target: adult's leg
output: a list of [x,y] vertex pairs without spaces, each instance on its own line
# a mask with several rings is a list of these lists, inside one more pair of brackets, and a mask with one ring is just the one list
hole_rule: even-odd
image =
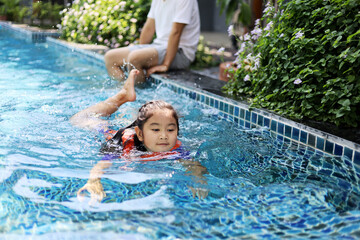
[[106,53],[104,57],[106,69],[107,69],[109,76],[117,80],[122,81],[124,80],[124,74],[121,68],[123,66],[128,63],[128,56],[130,52],[130,50],[126,47],[122,47],[124,48],[112,49],[107,52]]
[[156,65],[158,65],[158,53],[156,49],[154,48],[145,48],[143,49],[138,49],[130,52],[128,56],[128,61],[129,63],[128,68],[130,69],[135,68],[139,70],[139,74],[137,74],[136,79],[136,83],[140,83],[145,81],[145,75],[143,70],[145,69],[145,70]]

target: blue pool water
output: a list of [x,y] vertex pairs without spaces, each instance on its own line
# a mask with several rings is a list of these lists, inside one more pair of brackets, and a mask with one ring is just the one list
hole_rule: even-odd
[[[246,130],[238,127],[220,118],[216,110],[203,106],[185,96],[177,95],[162,85],[154,86],[149,84],[137,87],[137,102],[124,104],[111,120],[113,125],[124,126],[132,122],[139,106],[149,99],[163,99],[174,105],[181,115],[180,139],[191,152],[192,157],[209,171],[203,178],[195,177],[179,162],[167,160],[152,162],[125,162],[119,159],[105,172],[102,182],[107,195],[101,203],[91,202],[89,196],[79,199],[76,193],[87,181],[91,169],[102,157],[99,151],[102,140],[97,134],[71,126],[68,120],[75,112],[115,94],[121,87],[121,83],[110,80],[104,68],[92,64],[62,49],[54,49],[45,44],[29,44],[2,29],[0,33],[0,165],[0,239],[225,239],[252,238],[269,239],[296,238],[300,239],[317,238],[332,238],[355,239],[360,237],[360,202],[359,179],[351,162],[346,158],[336,158],[319,154],[296,144],[280,142],[265,129]],[[205,199],[194,198],[190,188],[200,189],[208,195]]]

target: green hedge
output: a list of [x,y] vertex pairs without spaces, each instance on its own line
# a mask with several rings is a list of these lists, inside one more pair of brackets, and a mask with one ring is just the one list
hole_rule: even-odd
[[116,0],[75,0],[70,8],[66,9],[62,12],[63,16],[61,26],[62,38],[68,41],[83,43],[88,43],[105,45],[111,47],[115,47],[126,46],[130,43],[135,42],[139,37],[140,33],[139,29],[142,27],[146,20],[148,12],[150,8],[151,1],[147,0],[128,0],[124,1]]
[[261,27],[259,22],[254,30],[243,38],[236,62],[238,68],[235,73],[235,77],[228,83],[224,89],[227,93],[239,96],[247,97],[254,107],[263,107],[296,120],[309,119],[345,126],[359,126],[360,121],[360,7],[359,0],[295,0],[287,1],[279,0],[280,10],[276,13],[271,5],[267,4],[263,21],[265,27]]

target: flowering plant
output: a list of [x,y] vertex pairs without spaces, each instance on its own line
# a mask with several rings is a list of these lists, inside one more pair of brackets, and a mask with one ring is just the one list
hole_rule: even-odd
[[139,37],[140,32],[139,30],[143,25],[146,20],[147,14],[150,8],[151,2],[146,0],[75,0],[70,8],[64,9],[61,13],[63,16],[60,27],[62,34],[62,38],[71,41],[82,43],[89,43],[105,45],[114,48],[122,46],[126,46],[136,41]]
[[262,22],[258,20],[253,31],[239,39],[241,46],[237,54],[236,62],[238,67],[233,79],[228,83],[224,89],[227,93],[239,96],[246,96],[251,98],[252,106],[263,107],[296,120],[306,119],[333,123],[344,126],[358,126],[360,122],[360,29],[360,16],[357,0],[293,0],[287,1],[279,0],[280,11],[276,12],[271,4],[267,3]]

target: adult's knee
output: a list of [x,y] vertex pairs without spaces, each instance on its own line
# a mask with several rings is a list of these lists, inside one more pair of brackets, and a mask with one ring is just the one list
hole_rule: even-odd
[[128,63],[135,65],[138,65],[139,63],[139,62],[141,55],[136,52],[138,51],[132,51],[134,52],[130,52],[128,56]]
[[124,48],[125,49],[112,49],[106,52],[104,56],[104,60],[106,65],[115,65],[119,66],[123,64],[124,61],[126,61],[128,53],[128,50]]
[[113,63],[114,63],[114,61],[116,58],[116,52],[114,50],[116,49],[112,49],[112,50],[107,51],[104,56],[104,59],[106,64]]
[[157,64],[157,53],[156,49],[152,48],[144,48],[146,49],[141,49],[135,50],[129,53],[128,58],[128,63],[139,69],[148,68],[153,66]]

